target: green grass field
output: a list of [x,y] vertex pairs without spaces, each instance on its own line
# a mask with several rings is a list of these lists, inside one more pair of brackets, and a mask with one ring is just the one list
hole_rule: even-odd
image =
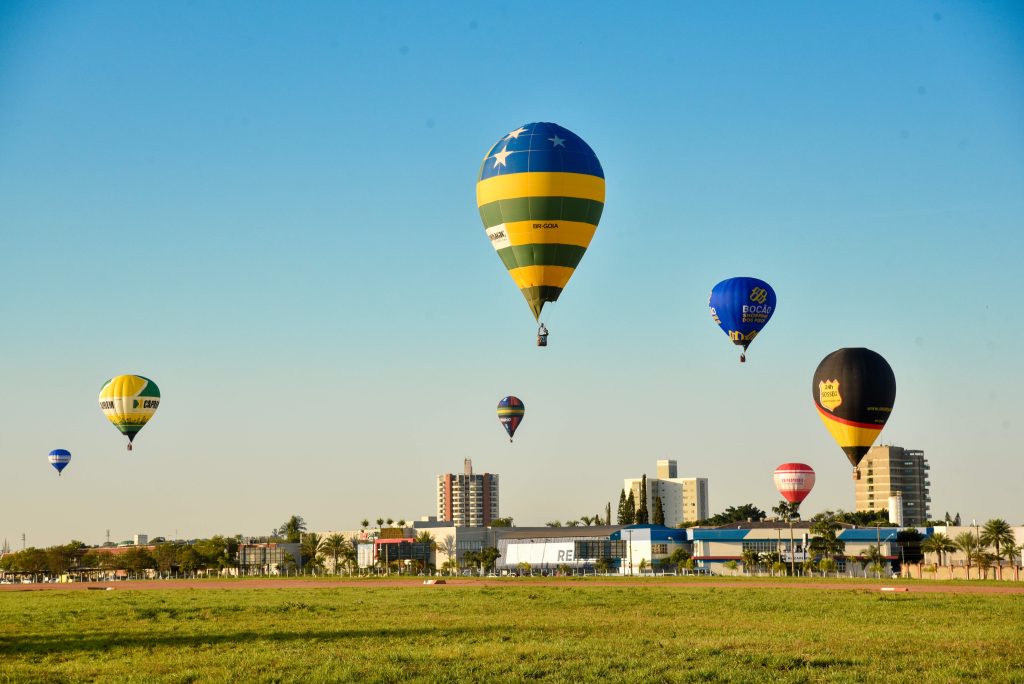
[[425,586],[258,589],[215,589],[160,591],[49,591],[0,594],[0,681],[233,681],[511,681],[534,679],[550,681],[839,682],[1024,682],[1024,595],[881,594],[875,589],[833,591],[785,588],[694,587],[670,579],[643,586],[602,586],[570,581],[559,587],[510,582],[501,586]]

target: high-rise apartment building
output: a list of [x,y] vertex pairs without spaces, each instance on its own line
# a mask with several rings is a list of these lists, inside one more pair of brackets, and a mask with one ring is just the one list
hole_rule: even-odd
[[491,520],[499,517],[498,474],[473,474],[471,459],[464,459],[464,474],[446,474],[437,476],[437,520],[450,522],[455,526],[484,527],[490,525]]
[[[708,506],[708,478],[678,478],[677,464],[676,460],[658,460],[657,465],[657,477],[647,477],[647,507],[653,521],[654,502],[657,497],[661,497],[666,526],[675,527],[684,522],[694,522],[710,517]],[[628,497],[631,490],[638,507],[640,503],[640,491],[642,478],[626,478],[623,484]]]
[[901,506],[901,511],[890,512],[890,520],[901,520],[904,526],[922,526],[929,518],[930,497],[929,492],[930,482],[928,478],[929,466],[922,451],[884,445],[871,448],[859,464],[861,476],[856,482],[856,511],[874,511],[887,509],[891,502]]

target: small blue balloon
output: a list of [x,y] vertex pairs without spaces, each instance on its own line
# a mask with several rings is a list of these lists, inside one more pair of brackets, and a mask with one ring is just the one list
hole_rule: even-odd
[[714,320],[736,345],[742,346],[740,361],[745,361],[745,350],[768,322],[776,309],[776,295],[770,285],[760,279],[749,277],[736,277],[722,281],[713,287],[709,302],[710,311]]
[[71,453],[64,449],[55,449],[49,453],[48,458],[51,465],[57,470],[59,475],[71,460]]

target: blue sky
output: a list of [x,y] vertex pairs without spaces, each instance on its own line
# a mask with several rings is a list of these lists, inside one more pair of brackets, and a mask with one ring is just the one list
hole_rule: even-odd
[[[770,473],[785,460],[811,463],[819,480],[804,509],[854,508],[848,465],[815,414],[810,378],[821,357],[842,346],[867,346],[889,359],[899,384],[895,409],[880,441],[925,450],[932,467],[933,515],[1021,520],[1018,398],[1024,376],[1016,359],[1024,327],[1017,309],[1024,224],[1024,11],[1017,3],[949,3],[481,4],[7,2],[0,6],[0,244],[3,498],[0,537],[37,544],[149,535],[261,534],[298,513],[315,529],[347,529],[378,516],[410,519],[434,512],[434,477],[473,457],[477,469],[501,474],[501,511],[523,525],[595,514],[618,495],[623,478],[653,472],[657,458],[676,458],[682,475],[709,477],[712,511],[751,501],[766,509],[778,501]],[[505,132],[535,120],[557,122],[588,140],[607,177],[607,205],[591,248],[550,316],[551,347],[536,349],[530,311],[488,243],[475,207],[474,182],[483,153]],[[778,292],[778,311],[743,365],[706,310],[709,288],[734,274],[762,277]],[[95,403],[100,383],[117,373],[140,373],[158,381],[165,399],[130,455]],[[511,392],[525,400],[528,414],[510,446],[493,413],[498,399]],[[59,446],[74,458],[59,480],[44,456]]]

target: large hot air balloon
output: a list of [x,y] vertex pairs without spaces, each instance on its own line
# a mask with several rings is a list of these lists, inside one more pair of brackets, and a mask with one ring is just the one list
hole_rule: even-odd
[[49,452],[48,457],[49,462],[57,471],[59,476],[61,474],[63,469],[67,466],[71,459],[71,453],[64,449],[56,449]]
[[854,467],[854,478],[859,478],[858,464],[874,443],[889,417],[894,405],[896,386],[893,370],[882,356],[866,348],[842,348],[826,356],[817,367],[812,380],[812,394],[817,410],[825,425]]
[[509,436],[510,443],[514,435],[525,414],[525,405],[520,399],[514,396],[506,396],[498,402],[497,411],[499,421],[505,429]]
[[132,442],[137,433],[147,424],[160,404],[160,393],[158,387],[152,380],[138,375],[120,375],[104,383],[99,394],[99,405],[110,422],[129,439],[128,450],[132,451]]
[[768,283],[753,277],[734,277],[718,283],[712,290],[709,301],[709,305],[713,319],[730,338],[734,344],[742,346],[740,361],[745,363],[745,353],[747,348],[768,322],[776,307],[776,294]]
[[[495,143],[485,156],[478,175],[477,204],[487,235],[513,280],[524,296],[538,322],[545,303],[557,300],[590,243],[602,213],[605,199],[605,181],[602,167],[593,150],[576,134],[554,123],[529,123],[510,132]],[[546,344],[547,331],[542,325],[538,335],[538,345]]]
[[792,504],[798,505],[810,494],[815,482],[815,473],[809,465],[798,463],[786,463],[779,466],[774,473],[774,482],[781,495]]

